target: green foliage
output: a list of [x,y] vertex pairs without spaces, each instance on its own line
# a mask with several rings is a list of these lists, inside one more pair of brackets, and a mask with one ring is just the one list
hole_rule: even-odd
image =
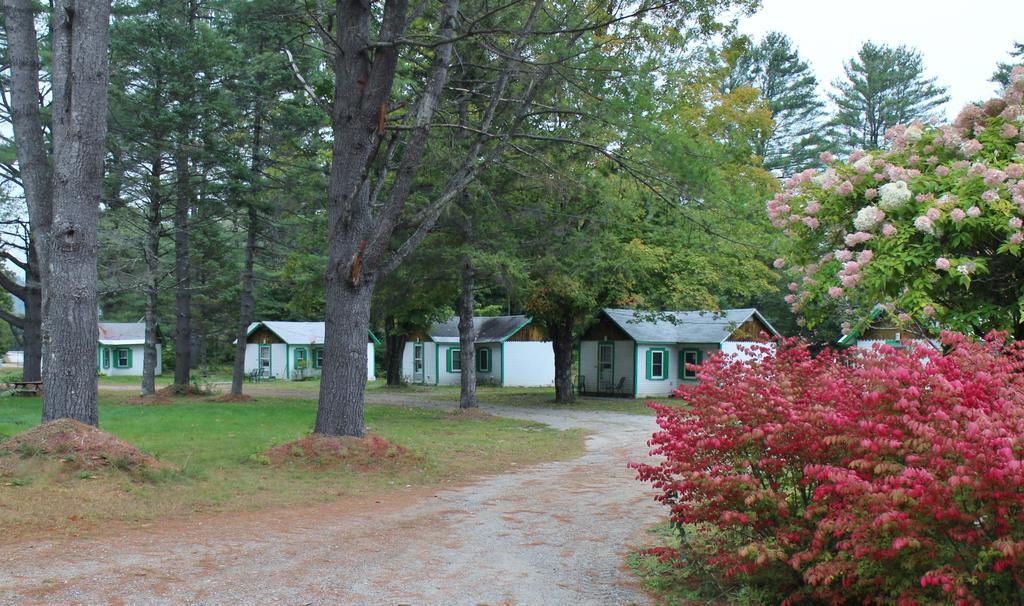
[[991,81],[1004,87],[1009,86],[1011,70],[1016,66],[1020,65],[1024,65],[1024,43],[1018,42],[1013,42],[1013,48],[1009,53],[1013,60],[1008,63],[999,63],[996,70],[993,74]]
[[756,89],[772,115],[772,126],[756,135],[755,148],[758,155],[762,157],[764,168],[779,175],[789,175],[819,163],[817,155],[831,146],[824,135],[824,102],[818,93],[818,81],[809,65],[799,55],[791,40],[780,32],[771,32],[757,43],[741,49],[732,60],[731,71],[724,84],[727,90],[736,90],[744,86]]
[[839,144],[848,150],[857,148],[876,149],[882,145],[882,137],[886,130],[898,124],[908,124],[913,120],[927,120],[938,107],[949,100],[945,88],[936,84],[935,78],[925,78],[922,58],[919,52],[906,46],[892,47],[865,42],[855,57],[844,66],[845,77],[833,83],[835,90],[829,96],[838,108],[832,122],[842,132]]

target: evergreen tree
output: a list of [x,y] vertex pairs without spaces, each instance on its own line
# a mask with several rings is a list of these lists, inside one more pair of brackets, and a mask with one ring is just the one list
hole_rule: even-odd
[[1020,65],[1024,65],[1024,43],[1018,42],[1014,42],[1014,47],[1009,54],[1014,60],[1008,63],[1001,63],[997,64],[997,68],[992,77],[991,81],[1005,87],[1010,85],[1010,74],[1013,67]]
[[757,88],[772,115],[773,123],[770,129],[763,131],[755,142],[757,154],[763,158],[763,167],[778,175],[791,175],[818,162],[818,154],[829,147],[829,141],[821,132],[825,120],[824,103],[818,93],[818,81],[809,65],[802,60],[788,37],[778,32],[771,32],[761,41],[739,53],[735,59],[726,82],[726,90],[733,90],[740,87]]
[[938,107],[949,100],[945,87],[937,85],[935,78],[925,78],[922,58],[919,52],[906,46],[892,47],[866,42],[855,57],[845,64],[845,77],[833,83],[835,90],[829,96],[838,108],[831,123],[840,130],[839,145],[850,150],[857,148],[876,149],[880,147],[885,131],[895,125],[930,118]]

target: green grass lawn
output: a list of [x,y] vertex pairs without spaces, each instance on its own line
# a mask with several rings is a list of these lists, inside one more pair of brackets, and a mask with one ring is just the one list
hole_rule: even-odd
[[[112,394],[101,397],[101,428],[175,465],[179,470],[150,482],[137,481],[118,471],[107,471],[88,479],[62,472],[58,461],[17,460],[15,470],[0,480],[0,535],[7,537],[44,532],[79,532],[112,520],[143,520],[214,510],[237,510],[315,502],[347,496],[382,493],[407,486],[440,486],[483,474],[495,473],[538,462],[571,458],[583,453],[583,431],[560,432],[539,424],[497,417],[481,419],[461,418],[444,410],[391,406],[368,406],[365,411],[368,430],[409,449],[417,455],[416,464],[370,472],[359,472],[341,467],[314,470],[300,465],[268,465],[258,455],[270,447],[303,437],[311,430],[317,408],[314,401],[295,398],[263,399],[248,403],[215,403],[194,399],[181,399],[172,404],[136,406],[123,404],[128,394]],[[41,403],[38,398],[0,398],[0,439],[38,425]]]
[[[654,415],[654,411],[646,405],[650,402],[675,405],[680,405],[680,400],[669,398],[646,398],[642,399],[577,397],[576,402],[569,404],[559,404],[554,401],[554,388],[548,387],[523,388],[510,387],[478,386],[477,391],[479,401],[483,404],[530,408],[555,408],[569,410],[581,410],[619,412],[635,414]],[[394,394],[409,393],[415,396],[444,401],[459,401],[460,388],[456,386],[436,386],[406,385],[399,387],[389,387],[381,385],[368,385],[367,394],[371,399],[374,392]]]

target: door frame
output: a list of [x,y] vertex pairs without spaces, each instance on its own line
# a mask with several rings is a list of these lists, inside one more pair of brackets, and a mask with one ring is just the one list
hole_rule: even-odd
[[[597,381],[596,388],[598,392],[611,391],[615,383],[615,343],[611,341],[598,341],[597,362]],[[602,359],[602,355],[604,351],[608,351],[608,357],[607,370]],[[609,375],[608,380],[603,380],[606,369]]]

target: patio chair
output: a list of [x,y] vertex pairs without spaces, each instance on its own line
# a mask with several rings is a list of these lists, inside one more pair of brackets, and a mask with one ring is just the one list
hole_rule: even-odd
[[621,376],[613,391],[616,394],[622,393],[624,389],[626,378],[625,376]]

